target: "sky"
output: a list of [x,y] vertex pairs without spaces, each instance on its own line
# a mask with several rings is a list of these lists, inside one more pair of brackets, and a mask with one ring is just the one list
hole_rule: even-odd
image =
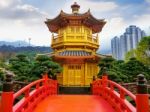
[[48,29],[44,22],[47,18],[51,19],[56,17],[60,12],[60,10],[62,10],[67,13],[71,13],[71,9],[70,6],[75,2],[77,2],[80,6],[80,12],[84,14],[89,8],[94,17],[98,18],[99,19],[103,19],[107,22],[102,31],[99,35],[100,45],[101,50],[106,50],[110,49],[110,40],[115,36],[119,36],[125,32],[125,28],[129,26],[130,25],[135,25],[139,27],[143,30],[149,35],[150,33],[150,0],[0,0],[0,41],[13,41],[20,40],[27,41],[28,43],[28,38],[31,38],[31,44],[35,45],[46,46],[50,46],[51,40],[51,34]]

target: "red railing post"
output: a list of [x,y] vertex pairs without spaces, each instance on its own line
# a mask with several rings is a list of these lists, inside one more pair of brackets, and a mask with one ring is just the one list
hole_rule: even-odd
[[107,94],[108,96],[107,91],[107,89],[106,89],[108,86],[108,75],[106,70],[106,66],[103,70],[102,83],[102,90],[100,90],[100,92],[103,97],[103,98],[107,99],[108,98]]
[[3,85],[3,89],[1,97],[2,98],[1,101],[1,106],[2,112],[13,112],[13,93],[14,95],[13,88],[13,83],[12,79],[13,75],[11,72],[7,71],[6,72],[6,79]]
[[93,82],[95,81],[96,79],[94,75],[93,77],[93,81],[91,84],[90,82],[90,85],[91,93],[94,94]]
[[55,94],[58,94],[58,83],[56,79],[55,82]]
[[102,78],[103,87],[107,87],[108,85],[108,75],[106,71],[106,68],[104,68],[104,70]]
[[124,91],[120,89],[119,91],[120,93],[120,97],[121,99],[125,99],[125,92]]
[[48,74],[46,73],[43,74],[44,83],[45,87],[48,83]]
[[139,74],[138,77],[137,87],[136,102],[136,106],[137,112],[149,112],[149,98],[146,82],[146,80],[143,74]]

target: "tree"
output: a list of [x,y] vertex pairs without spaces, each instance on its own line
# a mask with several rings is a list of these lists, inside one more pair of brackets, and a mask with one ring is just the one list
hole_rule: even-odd
[[13,52],[8,52],[2,51],[4,52],[0,52],[0,60],[3,61],[8,61],[10,58],[15,56],[15,53]]
[[0,60],[0,81],[3,81],[5,77],[4,70],[5,72],[5,68],[6,70],[8,66],[6,64],[4,60]]
[[121,60],[118,61],[110,58],[111,59],[104,59],[100,60],[99,67],[101,68],[99,72],[98,77],[100,77],[103,73],[103,68],[106,67],[109,79],[110,79],[117,82],[133,82],[137,80],[135,79],[139,73],[140,75],[141,73],[145,75],[148,80],[150,79],[150,68],[146,65],[145,65],[141,62],[139,61],[135,58],[130,58],[129,61],[125,62]]
[[143,37],[139,43],[135,52],[135,53],[137,60],[138,60],[144,63],[145,64],[150,66],[150,36],[148,37]]
[[104,67],[105,68],[109,77],[109,79],[113,80],[117,82],[121,82],[124,81],[122,80],[127,81],[127,75],[126,77],[123,73],[122,75],[121,68],[123,63],[124,65],[124,61],[119,60],[121,61],[116,61],[116,60],[110,57],[105,58],[101,59],[98,65],[100,69],[98,76],[99,77],[101,77],[104,71]]
[[0,81],[3,81],[4,79],[4,73],[2,68],[0,68]]
[[28,82],[31,81],[36,80],[42,77],[42,73],[43,74],[46,72],[48,72],[49,76],[53,78],[56,78],[56,74],[59,72],[61,72],[61,68],[60,65],[52,61],[49,57],[45,55],[41,55],[37,56],[35,60],[30,60],[26,55],[22,54],[18,54],[15,58],[10,59],[9,63],[10,61],[9,69],[14,72],[15,76],[15,80],[24,81]]
[[108,70],[108,72],[110,79],[115,81],[118,82],[128,82],[128,78],[124,73],[123,71],[124,69],[125,62],[122,60],[115,60],[112,64],[112,68]]
[[35,61],[34,66],[32,69],[32,74],[37,76],[40,77],[42,76],[40,75],[46,72],[48,73],[48,75],[54,79],[56,79],[57,72],[58,73],[62,71],[62,70],[61,66],[57,63],[52,61],[51,58],[47,57],[49,56],[44,55],[41,55],[37,56]]
[[17,80],[24,81],[30,81],[31,77],[31,69],[33,65],[29,60],[27,56],[23,54],[18,54],[15,58],[11,58],[9,61],[10,65],[9,63],[9,69],[14,72],[15,76],[16,81]]
[[145,75],[148,80],[150,79],[150,68],[146,65],[145,65],[141,62],[139,61],[135,58],[131,58],[130,60],[123,65],[122,73],[123,73],[127,76],[128,76],[129,83],[130,82],[136,81],[136,79],[135,79],[139,73],[140,75],[141,73]]
[[104,68],[109,69],[112,67],[112,64],[115,59],[111,58],[113,57],[108,57],[106,58],[102,58],[99,63],[98,65],[100,69],[98,76],[101,76],[103,74]]
[[131,58],[135,57],[135,51],[137,50],[133,49],[129,51],[125,54],[125,60],[127,63],[130,59]]

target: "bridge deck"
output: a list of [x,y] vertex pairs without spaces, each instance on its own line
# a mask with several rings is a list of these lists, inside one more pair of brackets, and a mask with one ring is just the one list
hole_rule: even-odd
[[34,112],[115,112],[111,106],[104,100],[99,96],[89,95],[58,95],[54,96],[50,96],[42,101],[42,102],[39,103],[35,109]]

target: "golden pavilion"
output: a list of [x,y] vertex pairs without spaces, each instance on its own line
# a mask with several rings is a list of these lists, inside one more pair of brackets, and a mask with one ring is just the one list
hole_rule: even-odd
[[53,54],[52,56],[53,60],[57,62],[62,66],[63,70],[63,72],[58,75],[57,78],[60,85],[69,87],[72,86],[79,86],[81,87],[90,86],[91,81],[92,83],[93,76],[97,76],[99,69],[97,65],[99,60],[100,60],[100,57],[96,52],[99,47],[99,38],[98,34],[102,29],[106,22],[102,19],[97,19],[91,14],[90,10],[84,13],[83,14],[79,13],[80,6],[75,2],[71,7],[72,9],[72,13],[70,14],[66,13],[61,10],[58,16],[53,19],[47,19],[45,22],[49,30],[52,34],[52,39],[51,46],[53,50]]

